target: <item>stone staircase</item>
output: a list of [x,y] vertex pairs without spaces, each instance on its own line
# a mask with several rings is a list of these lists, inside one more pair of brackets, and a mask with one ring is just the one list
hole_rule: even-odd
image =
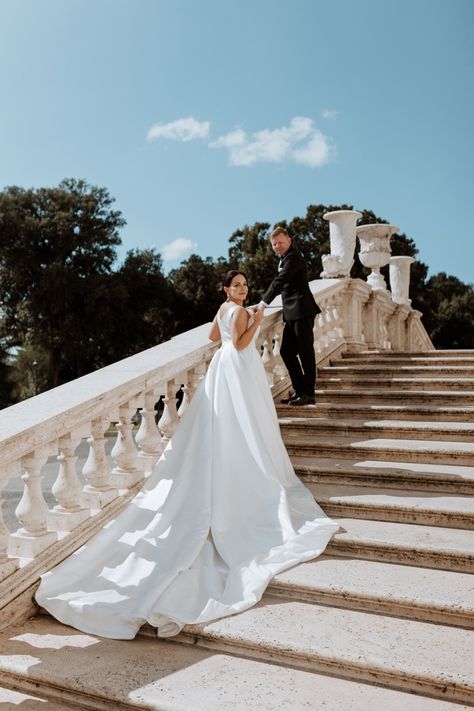
[[317,405],[304,408],[278,407],[282,432],[296,470],[326,512],[342,526],[322,557],[280,574],[271,583],[262,601],[247,612],[203,626],[189,626],[174,640],[157,640],[152,629],[144,627],[135,641],[121,642],[85,635],[41,615],[0,634],[0,708],[54,711],[61,709],[150,709],[174,711],[268,710],[383,711],[447,711],[474,707],[474,351],[436,351],[423,353],[370,352],[346,356],[318,372]]

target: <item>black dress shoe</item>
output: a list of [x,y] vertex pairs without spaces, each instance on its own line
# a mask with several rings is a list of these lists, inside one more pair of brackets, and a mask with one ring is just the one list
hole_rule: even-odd
[[285,405],[289,404],[295,400],[299,397],[295,392],[294,394],[290,396],[287,398],[281,400],[280,402]]
[[288,403],[292,406],[296,406],[313,405],[315,404],[315,397],[304,394],[292,400]]

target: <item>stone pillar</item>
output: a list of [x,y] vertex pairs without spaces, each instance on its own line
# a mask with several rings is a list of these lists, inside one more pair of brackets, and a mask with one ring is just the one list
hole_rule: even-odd
[[410,271],[410,266],[415,260],[409,256],[398,256],[390,258],[389,267],[390,283],[393,302],[400,304],[411,305],[411,301],[409,297]]
[[329,222],[330,247],[332,253],[322,256],[323,270],[321,274],[321,278],[332,278],[350,276],[350,272],[354,261],[354,255],[356,243],[356,225],[357,221],[362,215],[361,213],[353,210],[341,210],[325,213],[322,218]]
[[362,225],[356,228],[356,233],[359,238],[360,246],[359,259],[364,266],[372,270],[367,280],[373,290],[386,290],[386,284],[384,278],[380,272],[381,268],[389,263],[391,251],[390,244],[390,237],[400,229],[397,226],[385,224],[376,224]]
[[371,295],[371,289],[366,283],[358,279],[351,279],[346,281],[344,291],[340,294],[341,304],[339,309],[342,315],[344,325],[343,330],[344,339],[347,345],[348,351],[355,352],[362,350],[366,347],[366,339],[364,329],[364,307]]
[[410,307],[404,304],[397,304],[397,306],[389,321],[388,327],[393,350],[407,351],[407,333],[406,322],[410,312]]

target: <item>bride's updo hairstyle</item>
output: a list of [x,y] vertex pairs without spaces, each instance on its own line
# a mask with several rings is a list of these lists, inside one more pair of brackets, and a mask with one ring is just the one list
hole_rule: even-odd
[[228,288],[231,285],[233,278],[239,275],[243,276],[247,280],[245,273],[239,270],[229,270],[225,276],[222,282],[217,285],[217,291],[225,301],[227,299],[227,295],[224,289],[224,287]]

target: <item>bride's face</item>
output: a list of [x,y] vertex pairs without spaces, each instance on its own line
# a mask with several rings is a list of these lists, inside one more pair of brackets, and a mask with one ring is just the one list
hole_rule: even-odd
[[248,288],[247,281],[244,275],[239,274],[234,276],[232,280],[230,285],[225,290],[229,298],[236,301],[243,301],[247,298],[248,292]]

